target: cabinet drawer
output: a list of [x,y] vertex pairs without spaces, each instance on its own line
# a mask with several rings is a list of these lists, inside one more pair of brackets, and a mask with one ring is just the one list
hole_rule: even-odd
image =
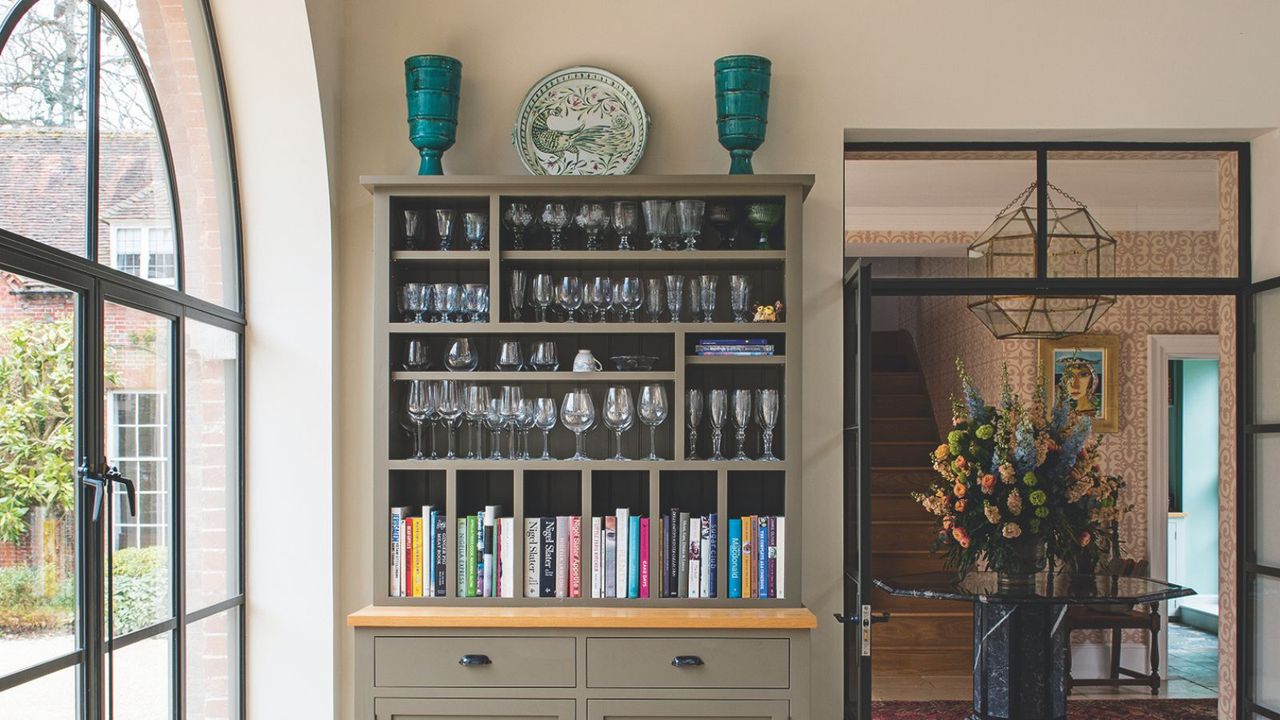
[[[575,638],[537,637],[376,637],[374,643],[374,681],[378,687],[575,687]],[[487,658],[488,663],[467,665],[460,662],[464,656],[480,662]]]
[[587,720],[787,720],[789,713],[788,701],[783,700],[735,701],[717,700],[587,700]]
[[[789,640],[785,638],[670,638],[587,638],[587,686],[600,688],[789,688]],[[685,664],[676,663],[676,658],[684,658]]]
[[375,701],[375,720],[575,720],[575,701],[566,699],[530,700],[380,698]]

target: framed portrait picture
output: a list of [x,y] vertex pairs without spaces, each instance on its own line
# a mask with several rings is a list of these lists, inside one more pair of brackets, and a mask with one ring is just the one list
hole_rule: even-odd
[[1064,385],[1077,411],[1093,416],[1093,429],[1099,433],[1117,432],[1119,428],[1118,412],[1119,362],[1119,337],[1114,335],[1090,335],[1069,336],[1054,340],[1040,340],[1039,347],[1041,366],[1045,372],[1052,374],[1048,390],[1051,405],[1056,399],[1056,395]]

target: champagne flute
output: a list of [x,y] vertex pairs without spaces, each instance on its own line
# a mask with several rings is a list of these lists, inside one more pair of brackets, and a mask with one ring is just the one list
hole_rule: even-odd
[[677,202],[676,207],[680,234],[685,237],[685,250],[696,250],[697,239],[701,232],[705,206],[705,201],[694,199],[682,199]]
[[660,384],[650,384],[642,387],[639,402],[639,413],[641,421],[648,425],[650,430],[650,453],[646,459],[650,460],[660,460],[656,452],[656,429],[667,418],[669,409],[664,387]]
[[510,458],[517,459],[516,439],[518,422],[523,398],[522,388],[518,386],[505,385],[500,388],[499,395],[499,411],[510,433]]
[[628,251],[633,249],[629,241],[630,235],[637,230],[637,207],[635,201],[615,201],[613,205],[613,226],[619,237],[618,250]]
[[607,311],[612,302],[612,279],[606,275],[596,275],[592,280],[586,291],[590,298],[596,314],[595,322],[603,322]]
[[699,321],[702,313],[702,303],[701,280],[699,276],[695,276],[688,279],[689,294],[688,294],[691,320],[695,322]]
[[491,448],[490,459],[497,460],[502,459],[501,444],[501,432],[504,427],[505,422],[500,410],[500,400],[493,398],[486,409],[485,424],[491,435]]
[[664,297],[662,278],[650,278],[645,281],[646,285],[646,304],[650,322],[659,322],[663,311]]
[[680,322],[684,294],[685,282],[686,278],[682,275],[665,275],[667,302],[671,322],[676,323]]
[[644,217],[647,232],[650,237],[651,246],[650,250],[657,251],[662,249],[662,236],[672,209],[672,203],[667,200],[660,200],[653,199],[641,201],[641,206]]
[[549,460],[553,459],[549,452],[549,432],[555,427],[557,420],[557,411],[554,399],[549,397],[541,397],[536,400],[534,419],[534,426],[542,431],[544,440],[544,448],[541,458],[543,460]]
[[428,390],[428,382],[421,380],[412,380],[409,385],[407,403],[407,412],[414,426],[414,446],[412,460],[424,460],[428,458],[423,451],[422,434],[423,425],[430,411],[432,399]]
[[525,234],[534,221],[534,217],[528,205],[523,202],[514,202],[509,204],[503,214],[502,219],[507,228],[511,230],[513,237],[513,249],[522,251],[525,247],[524,240]]
[[534,426],[536,412],[534,400],[527,398],[521,399],[520,412],[517,421],[517,428],[519,431],[521,439],[521,451],[520,458],[526,460],[530,459],[529,447],[529,433]]
[[437,209],[435,212],[436,216],[437,232],[440,239],[440,250],[447,251],[451,249],[451,238],[457,211],[450,209]]
[[712,429],[712,454],[709,459],[715,461],[721,461],[726,459],[721,452],[723,436],[722,430],[726,420],[728,405],[728,398],[727,391],[723,389],[713,389],[709,392],[707,410]]
[[594,404],[588,391],[584,388],[579,388],[565,394],[561,408],[561,420],[565,427],[575,434],[575,443],[576,451],[570,460],[590,460],[584,449],[583,434],[593,426],[596,418]]
[[416,210],[403,210],[405,246],[406,250],[415,250],[415,240],[419,223],[419,212]]
[[446,459],[457,459],[456,446],[456,435],[457,423],[463,412],[461,393],[461,383],[453,380],[441,380],[439,386],[438,406],[441,418],[448,430],[448,447]]
[[773,435],[780,409],[780,392],[776,389],[762,389],[756,391],[756,417],[762,431],[762,441],[763,453],[759,459],[768,462],[777,462],[781,460],[772,453]]
[[582,295],[581,278],[574,276],[563,276],[556,292],[558,304],[566,311],[567,323],[576,323],[575,313],[582,304]]
[[542,216],[542,222],[550,232],[550,250],[561,250],[561,240],[563,231],[567,228],[572,219],[565,204],[558,202],[546,203]]
[[504,372],[514,372],[522,370],[524,366],[522,354],[519,342],[515,341],[504,341],[500,343],[498,354],[495,365],[498,370]]
[[488,214],[481,212],[466,212],[463,216],[464,235],[471,251],[478,251],[483,249],[488,227]]
[[536,311],[537,322],[546,322],[546,310],[555,300],[555,289],[551,274],[538,274],[533,279],[531,298]]
[[479,353],[475,343],[469,338],[454,338],[446,355],[445,362],[445,369],[450,372],[468,372],[476,370],[479,365]]
[[465,388],[464,395],[464,413],[466,420],[470,423],[469,446],[466,458],[471,459],[483,459],[483,434],[482,425],[486,416],[489,402],[491,398],[489,388],[483,385],[470,385]]
[[643,289],[640,277],[626,276],[620,282],[621,304],[625,311],[629,322],[636,322],[636,313],[643,303]]
[[619,386],[608,387],[604,401],[603,418],[605,427],[614,432],[615,436],[616,452],[611,459],[618,461],[628,461],[622,450],[622,433],[627,430],[633,425],[635,417],[635,411],[630,392],[628,388]]
[[700,289],[703,318],[703,323],[709,323],[713,322],[713,316],[716,305],[716,297],[718,282],[718,277],[714,275],[702,275],[700,278]]
[[428,384],[426,389],[429,407],[425,418],[429,424],[430,441],[431,449],[429,459],[438,459],[436,436],[436,426],[443,422],[440,412],[440,401],[441,391],[438,383],[433,382]]
[[510,295],[509,299],[512,322],[521,322],[523,318],[523,308],[526,295],[527,275],[526,271],[519,269],[512,269],[510,276]]
[[687,406],[689,441],[686,456],[687,460],[698,460],[696,451],[698,427],[702,418],[704,401],[703,392],[699,389],[688,389],[687,394]]
[[405,354],[405,360],[403,364],[404,369],[410,371],[420,371],[428,369],[429,365],[428,352],[428,347],[426,343],[419,339],[411,339],[406,343]]
[[554,341],[541,340],[533,343],[530,355],[529,363],[536,371],[551,372],[558,370],[559,365]]
[[745,275],[735,274],[730,276],[730,292],[731,308],[735,323],[747,323],[751,299],[751,287],[750,278]]
[[731,402],[731,410],[736,433],[737,454],[732,458],[736,461],[743,461],[750,460],[745,451],[746,431],[751,418],[752,396],[751,390],[743,389],[737,389],[733,391]]

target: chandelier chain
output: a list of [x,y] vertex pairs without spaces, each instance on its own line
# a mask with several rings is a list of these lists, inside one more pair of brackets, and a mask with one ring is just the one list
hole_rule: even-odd
[[[1032,181],[1027,187],[1016,196],[996,214],[996,218],[1002,216],[1012,208],[1026,201],[1038,185],[1038,181]],[[1082,209],[1087,209],[1087,205],[1074,196],[1052,183],[1048,183],[1048,187],[1062,196]]]

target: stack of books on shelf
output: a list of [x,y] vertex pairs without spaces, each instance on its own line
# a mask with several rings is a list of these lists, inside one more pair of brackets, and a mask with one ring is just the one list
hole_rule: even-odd
[[591,598],[649,598],[650,538],[650,519],[633,514],[628,508],[618,508],[613,515],[592,518],[591,526],[592,538],[592,573]]
[[781,516],[753,516],[730,519],[728,525],[728,597],[733,599],[742,598],[760,598],[784,598],[785,570],[784,554],[785,548],[785,518]]
[[718,598],[717,577],[717,557],[718,519],[715,513],[702,516],[693,516],[676,508],[671,508],[662,518],[662,596],[672,598]]
[[391,507],[390,597],[443,597],[445,593],[447,524],[444,513],[433,506],[421,507],[421,515],[413,516],[409,507]]
[[775,346],[766,338],[703,338],[698,340],[695,349],[695,354],[699,356],[772,356],[775,352]]
[[526,585],[525,597],[560,598],[580,598],[582,593],[581,515],[525,518]]
[[513,518],[499,516],[499,506],[489,505],[483,511],[457,519],[456,535],[457,539],[457,572],[456,595],[463,598],[486,597],[514,598],[515,550],[517,540],[514,534]]

